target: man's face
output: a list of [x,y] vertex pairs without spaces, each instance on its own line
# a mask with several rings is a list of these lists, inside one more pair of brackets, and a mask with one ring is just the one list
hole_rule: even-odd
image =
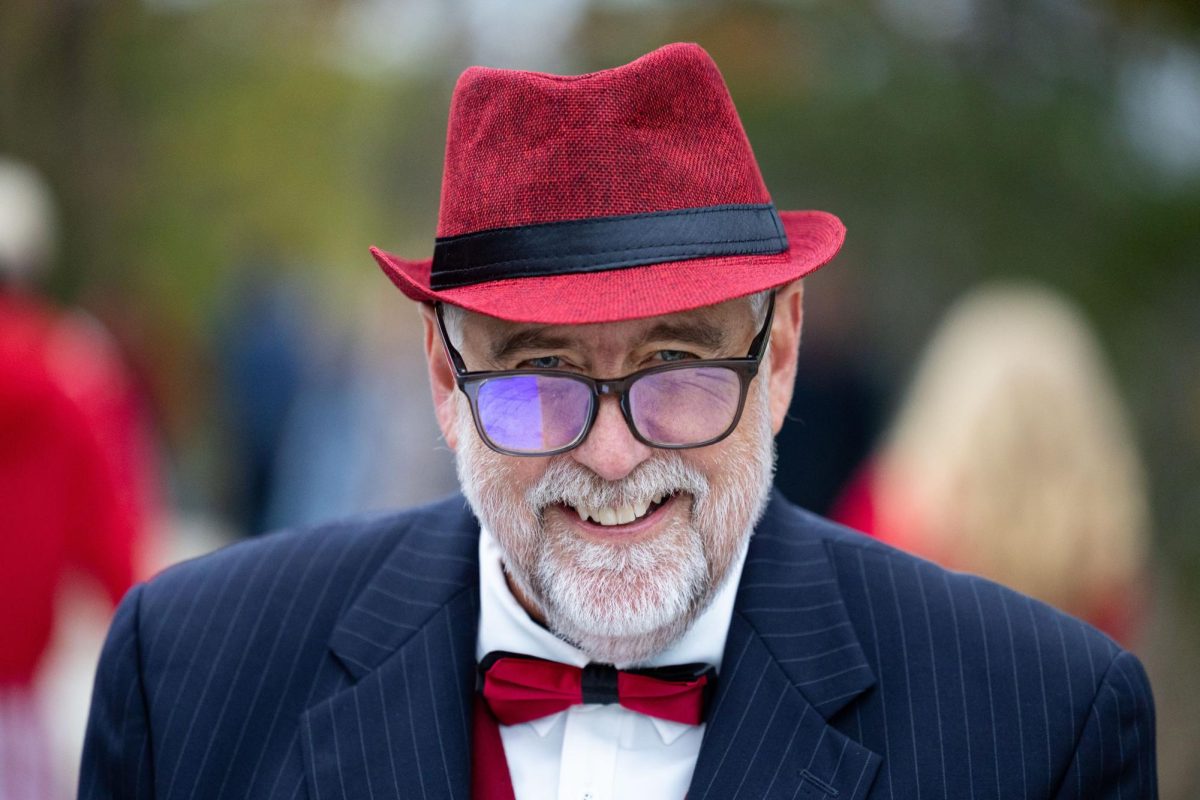
[[[439,419],[448,442],[456,451],[460,480],[475,513],[500,543],[511,587],[528,610],[595,660],[625,665],[643,661],[681,636],[711,599],[744,546],[769,493],[773,461],[773,437],[790,397],[799,324],[799,284],[781,293],[770,351],[748,393],[744,413],[736,429],[718,444],[686,450],[664,450],[643,445],[631,434],[615,398],[602,398],[593,430],[579,447],[558,456],[521,458],[494,453],[478,437],[465,396],[453,389],[453,378],[427,320],[427,343]],[[744,356],[762,321],[753,314],[750,301],[742,299],[690,312],[627,322],[569,326],[518,324],[466,313],[456,341],[470,371],[533,368],[567,369],[598,378],[613,378],[670,361]]]

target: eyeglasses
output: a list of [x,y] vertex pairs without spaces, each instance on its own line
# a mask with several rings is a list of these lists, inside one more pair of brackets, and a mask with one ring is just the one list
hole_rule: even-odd
[[594,424],[602,396],[616,397],[631,433],[639,442],[656,448],[681,449],[708,446],[726,438],[739,423],[749,385],[757,373],[769,339],[774,305],[774,292],[768,300],[766,318],[746,357],[674,362],[637,371],[619,379],[602,380],[562,370],[534,369],[468,372],[461,355],[449,341],[440,303],[435,310],[442,342],[456,374],[457,385],[468,398],[477,432],[487,446],[498,453],[515,456],[550,456],[568,451],[582,444]]

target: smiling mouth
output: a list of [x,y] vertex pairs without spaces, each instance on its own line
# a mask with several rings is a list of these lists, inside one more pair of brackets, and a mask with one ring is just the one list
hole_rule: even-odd
[[635,503],[612,507],[597,508],[567,504],[565,508],[572,509],[581,521],[604,527],[619,527],[646,519],[668,503],[676,495],[664,491],[651,498]]

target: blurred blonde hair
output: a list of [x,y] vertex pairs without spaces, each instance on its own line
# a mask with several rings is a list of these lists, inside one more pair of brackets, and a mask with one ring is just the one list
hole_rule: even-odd
[[33,282],[47,269],[55,253],[57,234],[57,216],[53,197],[49,186],[40,174],[30,166],[0,155],[0,281]]
[[879,460],[876,485],[880,531],[906,522],[889,514],[909,515],[914,540],[902,545],[956,569],[977,572],[1085,618],[1135,585],[1145,561],[1148,515],[1142,467],[1113,382],[1107,370],[1099,346],[1082,315],[1058,295],[1033,285],[988,285],[973,292],[953,307],[931,342]]

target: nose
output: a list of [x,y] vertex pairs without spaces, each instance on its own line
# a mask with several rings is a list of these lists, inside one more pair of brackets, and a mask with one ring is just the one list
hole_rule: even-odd
[[592,428],[584,442],[570,452],[574,459],[605,480],[614,481],[624,478],[640,464],[651,456],[651,448],[636,439],[627,425],[616,398],[604,397],[599,400],[597,416]]

